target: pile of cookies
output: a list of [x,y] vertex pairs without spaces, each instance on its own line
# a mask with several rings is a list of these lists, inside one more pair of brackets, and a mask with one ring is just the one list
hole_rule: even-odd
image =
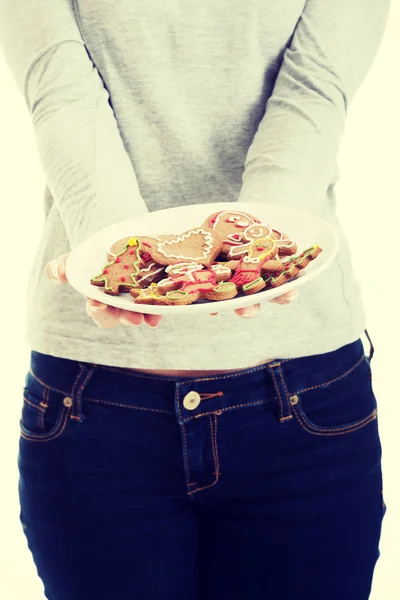
[[262,223],[252,215],[237,211],[224,211],[210,215],[202,225],[179,234],[129,237],[117,241],[107,252],[108,262],[99,274],[92,278],[90,283],[95,286],[104,287],[105,294],[116,295],[129,291],[137,304],[187,305],[199,300],[218,301],[234,298],[240,293],[248,295],[267,289],[280,286],[293,278],[323,251],[318,245],[313,246],[296,256],[297,246],[288,236]]

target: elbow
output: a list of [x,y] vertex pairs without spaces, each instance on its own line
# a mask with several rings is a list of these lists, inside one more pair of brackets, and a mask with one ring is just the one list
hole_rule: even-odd
[[83,44],[76,41],[64,41],[53,45],[34,59],[29,67],[25,80],[25,100],[31,115],[35,127],[74,105],[83,101],[90,104],[92,98],[93,106],[97,105],[100,94],[105,91],[96,69],[90,59]]

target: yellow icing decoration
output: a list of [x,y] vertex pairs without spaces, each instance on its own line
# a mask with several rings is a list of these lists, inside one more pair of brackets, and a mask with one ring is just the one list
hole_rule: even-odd
[[258,256],[260,262],[264,261],[264,260],[267,256],[271,254],[272,250],[276,248],[276,241],[271,238],[260,238],[262,239],[255,240],[250,246],[248,253],[248,254],[251,258],[253,254],[253,250],[259,246],[260,244],[267,243],[265,244],[271,243],[272,245],[271,249],[266,249],[266,251]]
[[131,237],[128,242],[128,246],[134,246],[138,244],[138,238],[136,237]]

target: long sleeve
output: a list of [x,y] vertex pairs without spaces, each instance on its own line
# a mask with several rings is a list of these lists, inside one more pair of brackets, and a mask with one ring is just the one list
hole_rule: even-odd
[[135,173],[123,143],[109,99],[109,95],[96,68],[90,58],[79,30],[72,0],[0,0],[0,43],[6,62],[31,114],[40,159],[48,185],[61,216],[72,248],[98,230],[121,220],[149,212],[140,193]]
[[[335,179],[336,162],[349,104],[370,69],[382,39],[389,11],[390,0],[307,0],[291,41],[283,56],[283,60],[264,114],[246,157],[239,202],[256,202],[279,203],[312,209],[318,206],[324,197],[329,186]],[[368,133],[363,143],[368,143]]]

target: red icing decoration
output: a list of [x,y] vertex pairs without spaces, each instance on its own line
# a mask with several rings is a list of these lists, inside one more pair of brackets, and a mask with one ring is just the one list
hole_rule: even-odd
[[108,269],[104,269],[103,274],[107,274],[109,272]]
[[116,263],[120,263],[121,261],[121,257],[119,256],[118,255],[115,261]]
[[131,255],[135,254],[135,252],[136,251],[132,250],[128,253]]
[[150,253],[146,252],[144,254],[143,252],[142,259],[145,263],[151,260],[151,256]]
[[124,267],[124,269],[129,269],[129,265],[125,264]]
[[119,279],[124,282],[126,281],[126,278],[123,276]]

